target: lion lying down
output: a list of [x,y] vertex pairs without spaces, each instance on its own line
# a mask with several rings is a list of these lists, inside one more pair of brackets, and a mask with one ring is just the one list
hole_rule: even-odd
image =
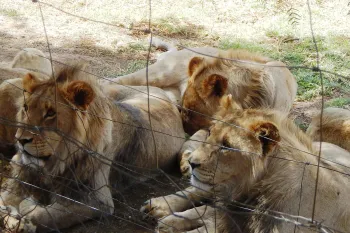
[[26,75],[29,71],[37,73],[35,74],[44,78],[52,75],[52,70],[50,62],[41,51],[33,48],[27,48],[17,53],[17,54],[10,64],[2,65],[0,67],[0,105],[1,109],[0,114],[0,153],[4,155],[5,157],[10,158],[15,154],[15,134],[17,129],[15,126],[15,116],[17,112],[16,99],[23,96],[22,85],[22,77]]
[[[11,162],[13,168],[11,177],[8,178],[1,191],[0,206],[6,206],[11,211],[10,216],[5,217],[4,223],[8,231],[42,232],[68,227],[95,217],[113,213],[114,206],[109,186],[116,182],[114,172],[120,177],[120,169],[126,166],[133,166],[145,168],[165,168],[170,166],[176,161],[176,156],[184,141],[184,133],[180,116],[176,107],[161,99],[167,99],[166,94],[161,89],[153,87],[149,90],[154,97],[150,97],[150,114],[155,136],[156,145],[154,146],[148,118],[148,107],[147,97],[142,93],[117,85],[100,87],[96,80],[79,71],[81,66],[67,68],[59,72],[56,79],[39,80],[32,72],[23,77],[23,86],[26,91],[24,98],[19,98],[17,104],[20,109],[17,115],[18,121],[22,123],[16,134],[19,150]],[[134,87],[138,90],[146,92],[146,87]],[[17,211],[21,216],[20,221],[15,218]]]
[[[177,193],[163,197],[154,198],[145,203],[141,211],[159,219],[157,228],[159,232],[185,232],[189,233],[202,232],[226,232],[294,232],[295,225],[280,219],[281,214],[275,213],[276,218],[270,217],[277,211],[307,218],[294,218],[290,216],[285,217],[307,225],[312,213],[317,166],[317,159],[310,138],[305,134],[291,121],[281,113],[270,110],[245,110],[231,109],[230,97],[222,99],[222,107],[216,118],[228,123],[217,122],[209,129],[209,135],[206,140],[198,149],[193,152],[189,161],[193,170],[191,178],[191,187]],[[342,232],[350,232],[350,202],[350,181],[349,177],[338,172],[347,172],[344,167],[322,159],[320,168],[315,216],[315,220],[322,223],[322,232],[333,232],[332,228]],[[317,229],[298,226],[295,232],[313,232]],[[244,207],[234,204],[235,199],[245,203]],[[350,155],[346,154],[343,160],[350,163]],[[249,212],[252,207],[254,213]],[[208,206],[204,203],[209,201]]]
[[[178,104],[182,104],[182,117],[186,133],[193,134],[198,130],[207,127],[210,123],[212,115],[216,113],[220,99],[225,94],[231,94],[236,102],[244,108],[251,108],[268,107],[286,112],[289,112],[295,99],[297,88],[297,82],[284,63],[270,59],[248,51],[242,50],[231,50],[225,51],[209,47],[193,48],[193,50],[200,53],[200,54],[184,49],[179,51],[173,51],[164,53],[161,59],[149,66],[148,73],[149,85],[159,87],[165,90],[172,100]],[[146,69],[142,69],[134,73],[119,77],[113,81],[120,84],[127,85],[146,85]],[[202,55],[216,56],[220,58],[214,58]],[[201,113],[197,115],[194,111]]]
[[[322,141],[329,142],[337,145],[350,152],[350,111],[345,109],[331,107],[324,109],[323,113],[322,124]],[[320,113],[313,118],[307,130],[307,134],[311,136],[315,140],[320,140]]]

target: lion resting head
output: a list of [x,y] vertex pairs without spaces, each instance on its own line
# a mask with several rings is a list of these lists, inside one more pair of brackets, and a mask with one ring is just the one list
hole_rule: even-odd
[[[142,212],[159,219],[157,227],[158,232],[245,232],[249,233],[264,232],[294,232],[313,232],[321,229],[325,232],[350,232],[350,205],[348,201],[350,197],[350,168],[343,165],[348,165],[350,161],[350,153],[343,150],[332,144],[323,146],[318,170],[318,156],[310,138],[297,127],[292,120],[287,119],[287,114],[272,110],[264,109],[242,109],[233,101],[231,96],[225,96],[220,100],[221,104],[208,134],[203,137],[207,139],[189,156],[189,162],[192,169],[191,178],[191,186],[174,194],[153,198],[145,203],[141,208]],[[317,188],[317,201],[315,206],[314,219],[317,224],[310,224],[313,213],[314,193]],[[204,203],[194,208],[193,203]]]
[[[216,112],[219,106],[221,97],[226,94],[231,94],[236,102],[244,108],[250,108],[269,107],[281,110],[287,112],[289,111],[295,98],[297,85],[295,79],[282,62],[269,62],[269,59],[243,50],[229,50],[227,51],[220,51],[219,58],[209,58],[195,57],[189,62],[188,69],[188,73],[189,79],[187,88],[182,98],[182,107],[186,109],[182,111],[182,118],[184,123],[185,131],[192,134],[198,130],[210,126],[211,118]],[[262,66],[267,64],[267,67]]]
[[[191,182],[193,186],[209,191],[215,190],[217,194],[233,200],[248,200],[246,203],[261,209],[275,210],[294,215],[311,216],[317,173],[318,157],[309,137],[305,134],[290,120],[284,114],[271,110],[239,109],[237,105],[233,106],[231,97],[223,97],[221,107],[215,118],[219,120],[209,129],[210,133],[205,143],[192,153],[189,161],[192,168]],[[348,221],[350,204],[344,204],[350,197],[349,179],[347,175],[350,170],[340,164],[333,163],[330,159],[321,155],[321,166],[319,174],[315,219],[318,221],[325,220],[324,225],[346,232],[350,231],[350,225]],[[244,232],[271,232],[277,227],[280,232],[290,232],[294,227],[282,222],[277,222],[263,215],[248,217]],[[337,154],[335,161],[350,161],[349,153]]]
[[272,154],[278,145],[281,138],[279,132],[275,123],[265,120],[263,114],[256,110],[250,110],[242,111],[237,104],[232,105],[232,96],[223,97],[219,111],[215,116],[219,121],[209,129],[209,135],[205,144],[200,147],[191,154],[190,163],[192,170],[191,181],[193,185],[201,187],[208,190],[215,186],[226,185],[231,185],[236,188],[237,195],[249,190],[250,186],[258,179],[264,170],[267,157]]

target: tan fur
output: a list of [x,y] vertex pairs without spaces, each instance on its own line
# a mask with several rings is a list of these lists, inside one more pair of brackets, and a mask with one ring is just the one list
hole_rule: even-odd
[[[157,97],[150,97],[150,114],[155,137],[157,151],[155,152],[148,118],[148,102],[145,94],[118,85],[101,87],[94,78],[80,71],[83,67],[69,67],[58,73],[56,79],[40,80],[33,74],[28,75],[23,78],[23,86],[28,92],[24,93],[25,98],[19,98],[17,103],[19,110],[16,118],[30,128],[20,127],[17,131],[16,135],[19,152],[13,157],[12,162],[13,167],[12,176],[16,176],[20,181],[29,183],[34,186],[23,185],[15,180],[11,179],[7,181],[1,193],[2,205],[14,207],[23,217],[19,223],[15,218],[7,217],[4,222],[8,230],[18,227],[20,230],[29,231],[36,228],[37,232],[45,232],[52,228],[65,228],[89,219],[100,216],[104,213],[113,213],[114,206],[109,185],[115,185],[123,176],[123,167],[133,166],[146,168],[168,168],[172,166],[183,143],[184,133],[180,116],[176,107],[158,98],[167,99],[166,94],[160,89],[154,87],[150,88],[150,93]],[[147,92],[146,87],[134,87],[143,92]],[[78,203],[80,202],[97,209],[97,211]],[[56,193],[61,196],[51,195],[50,192]]]
[[21,51],[17,53],[11,64],[11,68],[21,68],[35,72],[37,72],[48,75],[48,76],[52,76],[52,69],[50,60],[47,58],[43,52],[37,49],[33,48],[26,48]]
[[190,166],[189,164],[189,160],[192,152],[198,148],[206,139],[208,135],[208,134],[207,130],[199,130],[188,139],[183,145],[179,154],[178,158],[180,162],[180,170],[183,176],[188,177],[190,177],[192,171]]
[[[150,199],[140,210],[160,219],[158,225],[158,232],[198,232],[204,232],[203,227],[208,226],[208,232],[245,232],[250,233],[277,232],[294,232],[294,225],[262,214],[248,214],[222,211],[222,207],[227,208],[232,211],[244,211],[239,208],[231,209],[226,201],[238,200],[254,208],[271,211],[277,211],[297,216],[311,217],[317,169],[317,156],[311,139],[283,114],[272,110],[244,110],[222,111],[215,117],[227,123],[217,121],[210,129],[210,134],[202,145],[191,154],[190,161],[192,168],[191,184],[194,186],[178,193],[183,195],[172,195]],[[350,205],[348,201],[350,197],[349,177],[336,171],[350,174],[350,169],[321,158],[315,217],[315,220],[321,224],[327,232],[334,232],[326,227],[344,232],[350,232]],[[197,211],[191,203],[199,203],[209,196],[213,198],[218,197],[215,203],[219,207],[215,217],[211,206],[200,206]],[[337,155],[336,161],[350,161],[349,152]],[[313,232],[317,229],[309,229],[301,226],[296,228],[296,232]],[[306,220],[299,218],[298,221],[304,224],[309,224]],[[200,211],[204,207],[208,209],[208,215]],[[190,190],[192,194],[184,197]],[[333,154],[327,152],[327,158]],[[180,212],[172,216],[171,212]],[[239,225],[240,231],[233,222]],[[333,148],[334,153],[338,150]]]
[[[322,124],[322,141],[329,142],[339,146],[348,151],[350,151],[350,111],[345,109],[337,108],[331,107],[333,108],[328,108],[324,109],[323,113]],[[315,140],[320,141],[320,114],[317,114],[313,119],[307,130],[308,135]]]
[[16,127],[16,122],[13,116],[16,116],[17,108],[15,104],[17,98],[23,97],[22,82],[22,77],[28,74],[29,71],[42,79],[49,79],[47,75],[51,75],[52,73],[51,65],[49,61],[41,51],[33,48],[27,48],[22,51],[18,52],[11,64],[0,65],[0,108],[2,109],[0,112],[0,152],[7,157],[12,157],[15,153],[14,146],[15,140],[14,136],[17,129]]
[[[212,119],[210,117],[215,114],[218,108],[220,99],[224,94],[232,94],[234,100],[244,108],[258,108],[263,107],[277,109],[287,113],[291,109],[296,93],[297,86],[296,81],[290,72],[282,62],[273,61],[250,52],[242,50],[219,51],[219,57],[224,58],[242,61],[238,62],[216,58],[208,58],[199,59],[195,57],[194,68],[191,61],[189,65],[189,73],[190,77],[187,88],[182,98],[182,106],[185,108],[201,113],[201,114],[186,110],[182,111],[182,118],[184,123],[185,131],[191,134],[202,128],[208,127]],[[268,67],[270,66],[281,66],[279,67]],[[267,66],[260,66],[259,63]],[[208,117],[201,115],[202,114],[207,115]]]
[[[188,65],[191,59],[196,56],[204,58],[204,56],[198,54],[188,50],[184,49],[178,51],[174,50],[163,53],[161,57],[153,64],[148,67],[148,81],[149,85],[161,88],[166,92],[171,101],[177,104],[181,104],[183,95],[187,87],[188,75]],[[146,73],[146,68],[140,70],[133,73],[118,77],[112,80],[112,81],[122,85],[143,86],[147,86]],[[206,54],[213,56],[217,56],[219,51],[217,48],[203,47],[199,48],[191,48],[191,50],[201,53]],[[105,81],[106,83],[110,83],[109,81]]]
[[[165,90],[172,102],[182,105],[182,107],[197,111],[203,114],[211,116],[216,113],[216,109],[218,105],[218,100],[222,95],[218,96],[212,95],[201,95],[201,90],[209,93],[211,85],[202,85],[203,79],[216,74],[219,79],[227,79],[227,88],[222,88],[221,94],[232,94],[235,100],[245,108],[268,107],[288,112],[291,108],[296,95],[297,84],[295,79],[284,63],[277,61],[243,50],[231,50],[225,51],[209,47],[201,47],[199,48],[189,48],[195,52],[185,49],[177,51],[170,51],[162,54],[162,58],[148,67],[148,80],[149,85],[159,87]],[[203,127],[207,126],[211,119],[207,117],[188,111],[184,110],[182,114],[186,132],[192,134]],[[123,85],[147,85],[146,74],[146,68],[136,72],[113,79],[113,81]],[[204,55],[241,60],[247,63],[233,62],[212,58]],[[266,66],[260,66],[259,64],[268,65]],[[212,78],[212,83],[216,79]]]

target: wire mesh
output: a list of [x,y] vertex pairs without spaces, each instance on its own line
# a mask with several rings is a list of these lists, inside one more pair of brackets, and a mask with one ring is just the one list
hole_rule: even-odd
[[[148,4],[149,17],[148,28],[142,32],[150,34],[150,38],[145,75],[146,81],[146,91],[132,86],[120,85],[127,89],[137,92],[147,99],[147,122],[120,121],[104,115],[102,111],[80,108],[79,99],[74,99],[70,102],[59,100],[57,79],[64,74],[54,71],[53,67],[58,64],[75,73],[82,73],[91,79],[85,79],[98,87],[97,80],[118,84],[115,80],[106,78],[79,67],[57,61],[53,58],[46,26],[44,13],[53,10],[94,23],[103,24],[113,27],[119,27],[118,25],[76,15],[46,2],[34,1],[40,12],[51,65],[54,84],[54,97],[46,97],[34,90],[27,90],[23,86],[4,81],[21,92],[22,113],[26,123],[0,116],[0,124],[12,128],[18,129],[16,136],[18,141],[25,137],[25,132],[40,138],[51,148],[52,156],[58,159],[52,173],[41,167],[42,161],[38,159],[31,159],[24,161],[17,155],[11,159],[3,156],[1,161],[11,163],[12,173],[3,168],[1,174],[1,203],[1,214],[4,231],[15,232],[22,230],[26,232],[43,231],[68,232],[89,232],[92,226],[104,227],[104,232],[155,232],[155,222],[144,220],[153,216],[139,212],[140,205],[139,200],[146,200],[155,197],[148,202],[152,213],[152,200],[165,204],[168,208],[169,216],[173,216],[172,232],[226,232],[222,225],[225,225],[229,232],[250,232],[254,231],[243,227],[247,216],[270,227],[279,222],[290,224],[292,230],[302,232],[343,232],[328,226],[316,218],[319,170],[327,170],[346,177],[350,175],[350,167],[328,158],[321,158],[322,138],[322,117],[324,104],[323,72],[335,75],[342,79],[349,80],[348,76],[342,75],[320,68],[318,48],[313,29],[312,15],[309,2],[307,1],[310,19],[310,29],[316,53],[316,66],[285,66],[289,69],[307,69],[318,73],[321,81],[322,103],[320,122],[321,130],[319,153],[316,154],[259,134],[261,138],[297,153],[303,153],[317,158],[317,163],[301,160],[296,160],[275,156],[266,156],[273,160],[279,160],[298,164],[302,172],[300,178],[299,203],[296,214],[286,213],[279,210],[251,204],[251,200],[232,200],[222,193],[209,191],[204,187],[192,185],[187,179],[179,177],[177,173],[166,172],[159,166],[159,142],[161,138],[171,137],[179,141],[192,140],[218,149],[220,158],[227,151],[243,153],[254,158],[262,155],[257,153],[205,140],[195,140],[174,134],[173,130],[156,129],[153,124],[153,109],[151,102],[155,100],[227,125],[243,132],[252,132],[252,130],[184,107],[156,94],[150,93],[149,74],[149,67],[153,35],[167,40],[152,30],[152,0]],[[124,131],[135,135],[127,148],[143,149],[147,158],[156,157],[156,164],[149,167],[135,165],[135,158],[111,157],[108,153],[104,154],[102,149],[92,141],[93,133],[86,121],[87,117],[104,123],[122,125]],[[58,111],[54,126],[47,126],[33,119],[27,105],[33,106],[32,99],[52,101],[55,105],[54,109],[65,109],[62,112]],[[305,173],[308,168],[317,168],[314,190],[314,197],[311,205],[312,211],[310,216],[300,216]],[[85,141],[75,137],[63,130],[57,118],[73,112],[86,135]],[[204,56],[228,60],[233,62],[259,66],[268,66],[243,60],[217,57],[199,52],[181,44],[176,45],[181,48]],[[190,218],[174,205],[174,201],[185,204],[194,217]],[[67,150],[67,157],[56,152],[55,145],[58,140]],[[158,219],[158,230],[163,233],[162,226],[166,229],[170,221],[166,219]],[[151,139],[152,149],[143,148],[151,141],[144,142],[141,135],[147,135]],[[32,225],[30,219],[39,219],[50,224],[48,225],[35,221],[36,226]],[[128,149],[120,155],[132,154],[135,150]],[[328,168],[327,162],[336,165],[338,169]],[[105,104],[111,101],[108,97],[99,100]],[[192,227],[192,231],[183,230],[187,223]],[[28,154],[22,147],[18,146],[19,153]],[[38,156],[41,149],[38,145],[35,152]],[[99,177],[99,182],[89,179],[93,177]],[[104,93],[102,87],[93,90]],[[17,203],[17,208],[5,203]],[[64,229],[78,224],[78,228]],[[256,225],[262,233],[263,226]],[[143,193],[139,190],[147,190],[149,194]],[[216,169],[211,179],[215,180]],[[4,200],[9,196],[15,200]],[[134,109],[125,109],[134,113]],[[138,200],[133,203],[133,198]],[[138,140],[142,141],[138,146]]]

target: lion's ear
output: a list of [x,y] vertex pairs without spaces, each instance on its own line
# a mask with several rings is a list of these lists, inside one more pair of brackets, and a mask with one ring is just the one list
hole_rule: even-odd
[[228,85],[228,82],[226,78],[220,75],[216,74],[213,74],[211,75],[202,81],[202,87],[201,91],[202,96],[207,97],[212,96],[221,97],[226,93]]
[[256,123],[251,126],[252,131],[255,132],[256,137],[258,138],[261,144],[262,148],[262,154],[263,156],[267,156],[271,154],[275,149],[277,145],[280,140],[280,136],[279,131],[276,126],[276,125],[271,122],[265,121],[267,122],[260,122]]
[[227,114],[234,111],[241,110],[242,110],[242,108],[237,102],[233,100],[233,98],[231,94],[227,94],[229,95],[224,95],[220,100],[220,105],[219,109],[216,114],[215,116],[218,117],[223,117]]
[[86,110],[95,97],[95,94],[91,86],[87,83],[83,81],[73,81],[68,84],[68,85],[65,90],[64,93],[65,98],[75,105],[78,108],[82,110]]
[[231,110],[235,110],[242,109],[242,107],[234,100],[233,99],[232,94],[227,94],[229,95],[224,95],[220,100],[220,106],[221,108],[229,111]]
[[33,74],[29,73],[24,76],[22,81],[24,90],[25,90],[31,93],[32,92],[33,92],[36,85],[38,81],[36,77]]
[[203,58],[197,57],[193,57],[190,61],[188,67],[188,76],[190,77],[192,76],[194,72],[203,61]]

